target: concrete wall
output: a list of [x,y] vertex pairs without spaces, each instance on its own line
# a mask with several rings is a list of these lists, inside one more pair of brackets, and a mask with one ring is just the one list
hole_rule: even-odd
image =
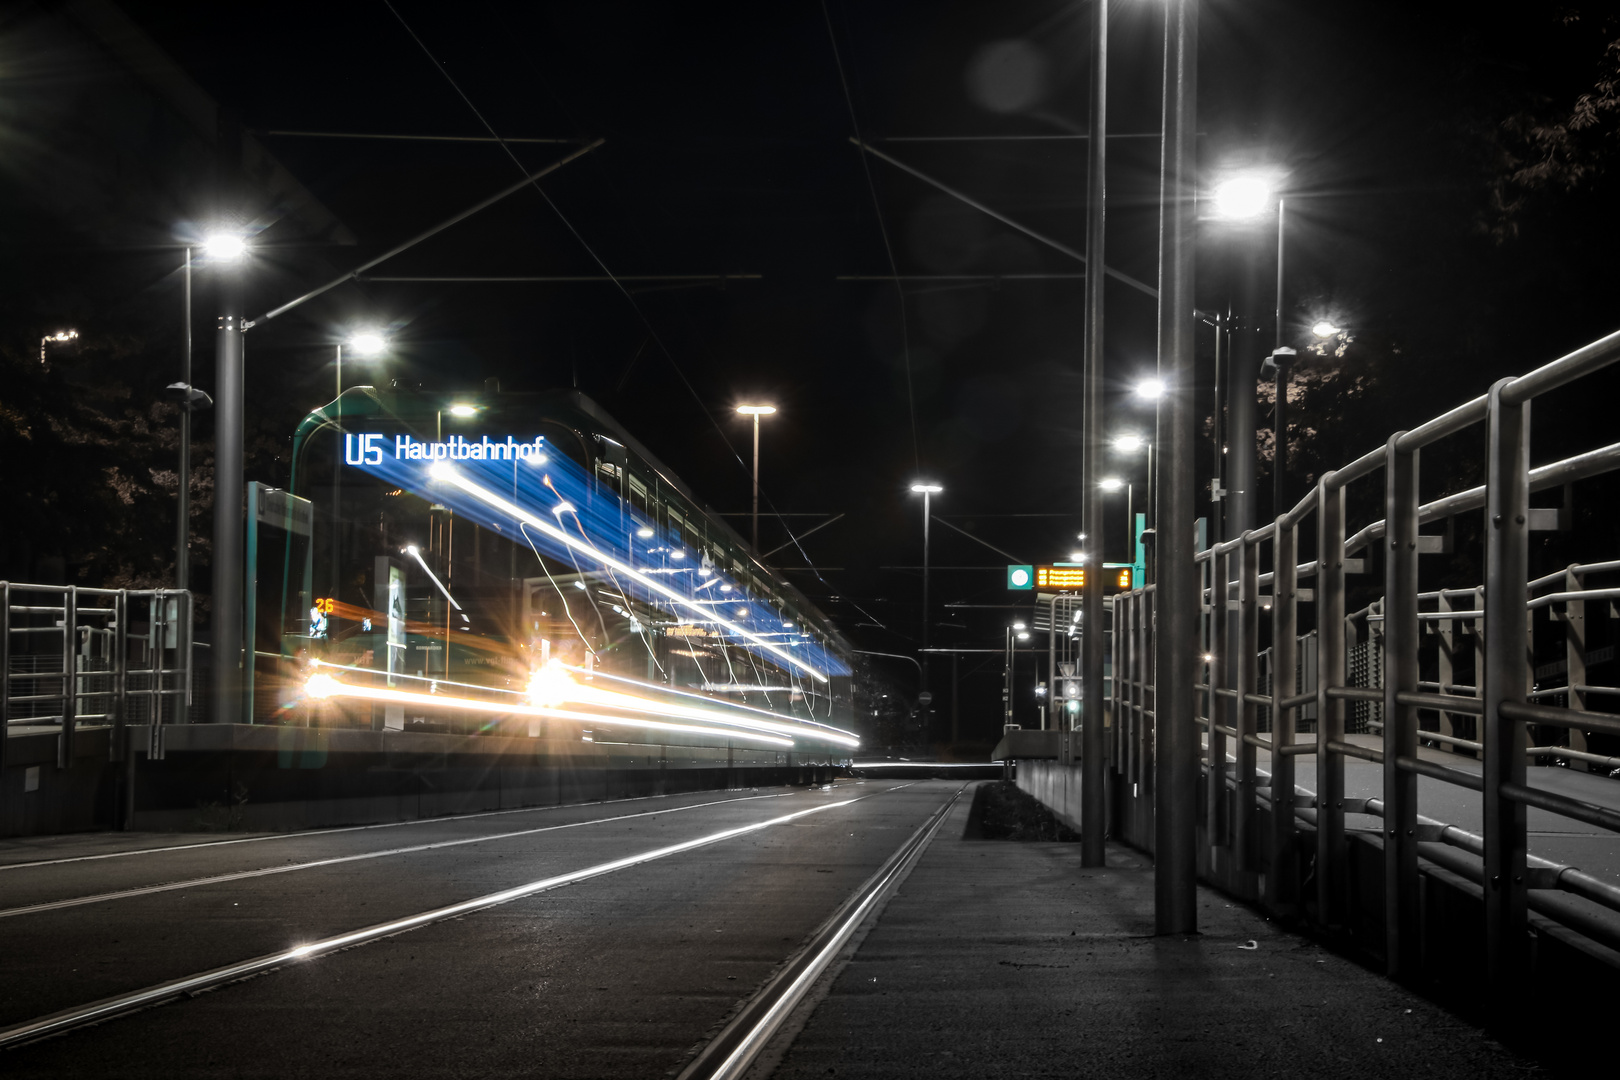
[[[706,790],[816,782],[831,777],[832,759],[765,751],[727,751],[726,747],[589,743],[573,740],[200,724],[165,729],[165,755],[155,761],[138,752],[134,759],[132,828],[144,830],[275,830],[407,820],[452,814]],[[127,763],[112,760],[110,730],[80,731],[70,768],[58,769],[56,735],[10,737],[0,781],[0,836],[24,836],[120,827],[129,809]],[[146,728],[134,727],[134,744],[145,747]]]

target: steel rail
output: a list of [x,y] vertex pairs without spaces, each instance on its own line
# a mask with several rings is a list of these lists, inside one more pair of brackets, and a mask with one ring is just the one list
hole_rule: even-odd
[[[184,851],[213,847],[283,840],[298,840],[317,836],[424,825],[451,823],[485,817],[544,812],[587,806],[598,806],[678,797],[674,795],[654,795],[577,803],[524,807],[365,825],[335,827],[148,848],[143,848],[0,865],[0,872],[91,861]],[[750,795],[722,801],[752,801],[760,799],[783,797],[786,793],[763,795]]]
[[846,900],[801,950],[793,955],[681,1072],[676,1080],[735,1080],[744,1076],[764,1048],[863,923],[907,875],[934,838],[966,786],[960,788],[892,854],[882,867]]
[[785,794],[751,796],[744,799],[724,799],[568,823],[378,850],[303,862],[266,867],[57,900],[10,908],[0,909],[0,919],[185,889],[387,857],[495,841],[550,832],[675,813],[683,811],[763,798],[782,798]]
[[865,795],[822,805],[654,849],[403,917],[331,936],[316,941],[215,968],[0,1028],[0,1050],[85,1026],[262,973],[442,921],[452,919],[653,861],[729,840],[826,811],[846,807],[874,795]]

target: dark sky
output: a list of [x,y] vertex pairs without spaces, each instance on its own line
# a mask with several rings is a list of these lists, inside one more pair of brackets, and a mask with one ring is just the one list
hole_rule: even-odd
[[[391,274],[762,274],[727,286],[621,292],[612,285],[351,284],[251,335],[249,365],[298,411],[326,400],[328,344],[350,324],[388,324],[397,344],[388,375],[451,390],[497,376],[509,390],[574,384],[601,402],[720,511],[747,508],[747,432],[733,405],[764,398],[782,409],[765,427],[763,484],[768,505],[783,512],[848,515],[803,544],[819,573],[786,551],[783,566],[864,648],[910,652],[919,634],[919,574],[920,539],[920,509],[905,489],[920,472],[946,485],[935,511],[1025,561],[1063,559],[1074,546],[1081,281],[911,282],[903,309],[894,284],[836,281],[857,274],[908,274],[1075,274],[1080,265],[853,148],[848,137],[1065,135],[1084,130],[1087,104],[1087,5],[1048,2],[537,3],[161,3],[123,7],[251,130],[483,135],[477,112],[505,137],[607,139],[605,146],[544,181],[547,200],[528,190],[378,269]],[[1203,7],[1200,163],[1208,173],[1245,158],[1281,166],[1297,199],[1290,235],[1290,334],[1323,313],[1347,324],[1367,350],[1399,349],[1423,368],[1424,395],[1391,393],[1389,420],[1420,419],[1609,329],[1613,279],[1599,255],[1614,225],[1577,229],[1568,210],[1524,219],[1524,235],[1506,248],[1485,235],[1492,130],[1525,101],[1570,99],[1599,57],[1588,40],[1533,4],[1481,27],[1476,4],[1213,0]],[[361,240],[322,254],[342,270],[515,180],[518,166],[494,146],[260,136]],[[1162,23],[1152,2],[1112,4],[1111,115],[1111,143],[1109,263],[1154,282]],[[878,143],[886,151],[1074,249],[1084,247],[1085,142],[1048,139]],[[1107,325],[1112,427],[1150,432],[1152,420],[1123,391],[1154,363],[1154,303],[1110,283]],[[1000,554],[938,527],[932,553],[941,570],[934,591],[941,602],[1005,604]],[[1235,270],[1247,245],[1269,251],[1274,238],[1208,228],[1200,257],[1200,305],[1265,318],[1271,296],[1244,297]],[[935,640],[994,646],[1011,611],[939,609]],[[249,308],[260,311],[301,290],[269,250],[260,256]],[[516,145],[521,163],[537,168],[568,146]],[[1384,430],[1343,433],[1356,454],[1384,441]],[[787,539],[773,522],[761,529],[767,549]]]

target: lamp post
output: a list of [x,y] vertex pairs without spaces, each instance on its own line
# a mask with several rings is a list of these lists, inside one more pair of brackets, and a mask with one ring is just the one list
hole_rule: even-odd
[[[1098,482],[1098,486],[1103,492],[1114,493],[1122,489],[1127,492],[1127,512],[1126,516],[1128,524],[1133,515],[1133,501],[1134,493],[1132,484],[1118,477],[1105,477]],[[1100,557],[1098,563],[1099,567],[1105,558],[1104,549],[1099,548]],[[1134,541],[1128,525],[1128,544]]]
[[184,590],[190,588],[189,545],[190,541],[189,500],[191,435],[192,412],[212,408],[213,401],[210,395],[192,386],[192,281],[193,248],[187,245],[182,269],[183,293],[183,324],[181,366],[182,379],[165,387],[165,394],[179,405],[179,455],[177,477],[177,525],[175,587]]
[[[345,462],[343,452],[343,385],[342,374],[344,342],[340,341],[335,344],[335,388],[337,452],[333,458],[334,479],[332,513],[333,517],[331,597],[337,599],[340,592],[342,511],[341,506],[342,472]],[[346,343],[356,355],[363,358],[375,358],[387,348],[387,341],[380,333],[368,330],[352,334]]]
[[923,495],[923,572],[921,638],[922,661],[920,665],[921,687],[919,698],[931,731],[931,696],[928,661],[930,613],[929,609],[930,543],[931,495],[943,492],[943,487],[937,483],[920,481],[910,485],[910,492]]
[[753,440],[752,545],[755,552],[759,552],[759,496],[760,492],[759,473],[760,451],[760,417],[776,413],[777,409],[769,405],[739,405],[736,411],[740,414],[751,416],[753,423]]
[[241,269],[248,247],[241,235],[225,233],[212,236],[203,247],[218,275],[220,311],[216,330],[216,417],[214,538],[212,558],[212,624],[213,720],[219,723],[236,722],[243,711],[242,687],[244,547],[244,418],[245,406],[242,311],[243,289]]
[[[1140,450],[1146,450],[1145,532],[1151,532],[1153,528],[1154,445],[1151,441],[1139,435],[1127,434],[1115,438],[1112,443],[1114,449],[1127,453],[1134,453]],[[1128,511],[1128,529],[1129,539],[1127,551],[1127,560],[1134,562],[1136,553],[1136,539],[1134,517]],[[1151,582],[1151,573],[1147,577]]]

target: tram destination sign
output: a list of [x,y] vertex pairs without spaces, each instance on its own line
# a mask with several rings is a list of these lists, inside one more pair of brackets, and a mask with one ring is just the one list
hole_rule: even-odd
[[380,465],[387,456],[399,461],[527,461],[537,465],[546,463],[543,435],[521,441],[510,435],[493,438],[487,435],[470,439],[458,434],[439,441],[424,442],[407,435],[390,436],[379,433],[345,434],[345,462],[352,466]]

